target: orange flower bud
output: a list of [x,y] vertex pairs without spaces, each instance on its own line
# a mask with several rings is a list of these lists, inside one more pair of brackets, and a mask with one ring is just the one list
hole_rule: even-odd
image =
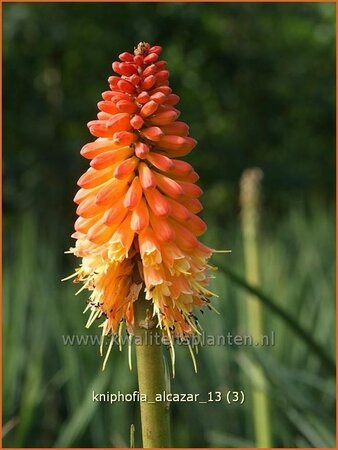
[[113,140],[114,144],[122,146],[128,146],[137,140],[137,136],[134,133],[125,131],[122,131],[114,133],[113,138]]
[[149,123],[153,125],[161,126],[162,125],[167,125],[171,123],[178,118],[179,114],[180,113],[173,110],[167,110],[169,111],[160,112],[149,119]]
[[126,179],[122,181],[114,179],[109,183],[105,184],[96,194],[95,198],[96,200],[96,204],[101,205],[105,205],[105,206],[113,204],[117,200],[123,195],[124,195],[128,187]]
[[116,104],[116,109],[115,113],[118,112],[122,112],[131,114],[137,112],[138,110],[137,106],[132,102],[128,100],[122,99],[123,100],[119,100]]
[[110,114],[115,114],[119,112],[119,111],[117,107],[113,102],[109,101],[99,101],[97,105],[100,110]]
[[156,73],[156,78],[157,82],[162,82],[168,79],[169,77],[169,72],[166,70],[162,70]]
[[155,102],[161,104],[167,101],[167,96],[162,92],[156,92],[149,98]]
[[141,200],[135,209],[133,210],[131,218],[131,229],[136,232],[140,232],[148,227],[149,221],[149,211],[144,199],[141,199]]
[[180,203],[192,212],[196,214],[202,211],[203,207],[200,201],[196,198],[182,198],[181,200],[180,198]]
[[81,188],[76,194],[73,199],[74,202],[78,204],[79,204],[86,198],[90,196],[91,196],[93,190],[89,190]]
[[88,122],[87,126],[88,126],[90,132],[96,137],[111,137],[112,133],[108,128],[107,130],[106,123],[108,121],[97,120],[92,121]]
[[157,189],[149,189],[145,191],[145,195],[149,206],[155,215],[161,217],[167,217],[171,210],[170,205],[168,199],[161,194]]
[[96,202],[95,197],[90,197],[81,202],[76,211],[77,215],[78,215],[84,218],[88,218],[93,217],[103,212],[105,207],[102,205],[98,205]]
[[129,79],[132,84],[136,86],[138,86],[141,82],[142,81],[140,76],[139,76],[135,74],[133,74]]
[[126,63],[120,63],[119,68],[121,74],[126,76],[129,77],[133,75],[137,72],[137,69],[135,65],[134,64]]
[[158,187],[169,196],[175,198],[177,198],[183,195],[183,190],[179,183],[178,183],[174,180],[166,176],[160,174],[156,174],[156,178]]
[[110,166],[117,162],[124,160],[133,154],[133,149],[126,147],[122,147],[122,148],[101,153],[92,160],[90,164],[93,168],[99,170]]
[[134,60],[135,64],[139,66],[143,64],[143,57],[140,55],[136,55],[134,58]]
[[143,118],[147,117],[151,115],[156,111],[158,107],[158,103],[152,100],[151,100],[145,104],[142,108],[140,112],[140,114]]
[[135,146],[135,154],[138,158],[143,159],[145,159],[147,156],[150,150],[149,146],[146,144],[142,142],[138,142]]
[[143,91],[136,97],[136,101],[139,103],[143,104],[147,103],[150,99],[150,96],[148,92],[144,91]]
[[161,242],[165,242],[174,240],[175,236],[175,232],[173,228],[165,218],[161,218],[155,215],[151,212],[150,213],[150,223],[154,231],[156,238]]
[[187,175],[193,171],[193,167],[188,163],[186,161],[178,160],[173,159],[172,161],[174,165],[174,169],[173,167],[172,173],[183,176]]
[[162,51],[162,47],[160,46],[154,46],[150,47],[149,51],[150,55],[152,53],[156,53],[158,56]]
[[191,215],[190,211],[184,206],[180,203],[172,199],[167,199],[168,202],[170,206],[170,216],[176,220],[181,221],[188,221]]
[[180,101],[180,97],[178,95],[174,94],[170,94],[167,99],[166,101],[166,105],[167,104],[174,106]]
[[130,175],[135,170],[139,163],[139,162],[138,158],[134,157],[127,159],[121,163],[116,166],[114,172],[113,171],[113,176],[119,179],[122,179]]
[[151,89],[154,85],[156,81],[156,77],[153,75],[148,75],[143,81],[141,85],[141,87],[143,90],[147,90]]
[[167,96],[169,96],[171,94],[172,90],[169,86],[160,86],[153,89],[149,92],[150,94],[151,95],[152,95],[158,92],[161,92]]
[[120,54],[119,57],[120,60],[126,62],[124,61],[129,62],[133,61],[134,57],[135,56],[128,52],[124,52]]
[[159,141],[163,134],[162,130],[158,127],[150,127],[148,128],[143,128],[141,132],[144,137],[152,141]]
[[201,235],[207,230],[207,226],[205,222],[198,216],[194,214],[190,214],[189,221],[188,219],[187,225],[192,232],[197,236]]
[[130,94],[134,93],[135,89],[135,86],[130,82],[124,79],[120,79],[117,84],[118,88],[123,92],[130,93]]
[[151,53],[144,58],[144,63],[147,64],[152,63],[158,60],[158,54],[156,53]]
[[106,211],[103,217],[104,221],[104,223],[108,226],[117,225],[121,223],[125,218],[128,213],[126,209],[122,207],[122,203],[121,199],[113,205],[110,209],[106,210]]
[[140,201],[142,197],[142,188],[138,177],[135,177],[124,198],[123,202],[123,206],[128,209],[133,209],[137,206]]
[[117,76],[110,76],[108,79],[108,84],[109,82],[110,86],[116,88],[118,83],[120,80],[121,79]]
[[113,169],[109,168],[102,170],[96,170],[92,168],[89,168],[86,173],[82,175],[78,181],[77,185],[83,188],[88,189],[98,186],[109,180],[112,176],[112,170]]
[[184,137],[172,135],[165,135],[159,139],[158,143],[158,147],[170,150],[175,150],[182,149],[186,143],[186,139]]
[[155,64],[155,65],[159,71],[160,70],[167,68],[167,62],[163,60],[161,61],[157,61]]
[[120,100],[126,100],[130,101],[131,100],[131,96],[128,94],[117,91],[112,91],[112,93],[111,100],[116,103],[117,102]]
[[117,114],[116,114],[110,119],[106,122],[106,127],[112,132],[121,131],[125,131],[130,129],[130,115],[126,113],[119,113]]
[[112,63],[112,65],[113,71],[117,73],[122,75],[122,72],[120,70],[120,63],[116,61]]
[[150,75],[152,75],[156,73],[158,69],[157,68],[155,64],[152,64],[148,66],[144,69],[143,74],[143,76],[146,77]]
[[162,171],[166,172],[172,168],[174,167],[174,165],[171,159],[163,155],[153,152],[147,155],[147,160],[154,166],[158,169]]
[[108,113],[100,111],[100,112],[97,113],[97,118],[102,121],[106,121],[111,118],[112,115]]
[[114,232],[114,229],[98,222],[96,222],[96,224],[91,227],[88,231],[87,233],[87,237],[89,241],[98,245],[101,245],[107,242],[112,236]]
[[144,121],[140,115],[135,115],[131,118],[130,122],[131,126],[136,130],[141,129],[144,123]]
[[179,183],[183,191],[183,194],[188,197],[199,198],[197,197],[201,196],[203,192],[201,188],[197,185],[192,183],[181,181]]
[[116,94],[112,91],[106,91],[102,93],[102,97],[103,99],[108,101],[112,99],[112,97]]
[[183,122],[177,122],[179,121],[168,124],[170,125],[161,126],[161,128],[164,134],[168,135],[187,136],[189,132],[189,129],[188,125]]
[[97,223],[97,217],[95,216],[91,218],[87,219],[84,218],[80,216],[81,217],[78,217],[74,225],[75,230],[81,233],[87,233],[91,226]]
[[146,164],[142,162],[142,163],[139,164],[139,176],[142,188],[146,190],[152,188],[156,187],[156,179],[154,174],[153,173]]
[[97,140],[97,141],[90,143],[87,144],[83,146],[80,152],[82,156],[88,159],[92,159],[93,158],[97,155],[105,151],[113,149],[117,147],[109,140],[105,140],[103,141]]

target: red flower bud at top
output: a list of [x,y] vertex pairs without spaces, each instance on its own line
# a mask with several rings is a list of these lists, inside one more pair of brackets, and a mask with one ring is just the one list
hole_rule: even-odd
[[119,55],[119,59],[122,61],[133,61],[134,57],[134,55],[131,55],[133,54],[126,52],[124,52]]
[[137,70],[135,65],[127,63],[120,63],[119,69],[122,75],[129,77],[135,74],[136,74]]
[[154,46],[149,49],[149,53],[155,53],[159,55],[162,51],[162,47],[160,46]]
[[152,75],[156,73],[158,69],[157,68],[155,64],[152,64],[148,66],[144,69],[143,74],[143,76],[146,77],[150,75]]
[[143,64],[143,57],[139,55],[136,55],[134,58],[134,60],[135,64],[139,66]]
[[147,55],[144,59],[144,63],[147,64],[152,63],[158,60],[158,54],[156,53],[151,53]]
[[131,94],[135,92],[135,86],[130,82],[124,79],[120,79],[117,84],[118,88],[123,92],[125,92]]

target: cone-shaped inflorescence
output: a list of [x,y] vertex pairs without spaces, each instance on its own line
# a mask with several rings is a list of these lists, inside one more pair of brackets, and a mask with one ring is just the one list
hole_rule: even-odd
[[98,103],[97,119],[88,123],[89,131],[98,139],[82,147],[81,154],[91,161],[89,170],[77,181],[80,188],[74,200],[78,205],[74,237],[77,244],[70,251],[83,260],[76,272],[76,282],[84,282],[81,290],[85,288],[91,291],[88,307],[91,311],[88,326],[102,314],[106,319],[103,324],[103,335],[118,333],[121,325],[125,321],[128,333],[133,334],[134,315],[133,304],[138,298],[141,289],[145,291],[145,296],[165,335],[172,344],[174,338],[184,339],[196,332],[195,306],[199,309],[208,304],[212,294],[208,289],[208,259],[213,251],[198,241],[198,237],[206,231],[206,225],[196,214],[201,211],[202,205],[198,199],[203,191],[195,183],[199,177],[190,164],[180,159],[195,147],[197,141],[188,136],[189,128],[185,123],[177,120],[181,113],[175,108],[180,98],[169,88],[167,63],[159,58],[162,48],[141,42],[133,53],[123,52],[112,66],[116,74],[108,78],[110,89],[102,94],[103,100]]

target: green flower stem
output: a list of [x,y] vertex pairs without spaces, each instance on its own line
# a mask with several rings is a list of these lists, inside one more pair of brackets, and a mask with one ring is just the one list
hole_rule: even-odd
[[169,408],[166,402],[162,401],[155,401],[156,394],[161,394],[163,398],[163,392],[167,390],[161,340],[161,330],[155,326],[158,324],[156,318],[152,317],[152,306],[150,302],[145,299],[141,292],[139,299],[135,303],[135,340],[139,389],[140,395],[145,394],[147,401],[140,401],[142,432],[143,448],[162,448],[171,447],[170,436]]
[[[242,228],[244,253],[247,280],[254,286],[259,285],[258,238],[259,206],[260,206],[260,183],[262,176],[260,169],[252,168],[245,171],[242,176],[241,183]],[[271,430],[269,404],[268,398],[266,392],[266,379],[262,369],[259,365],[254,364],[251,371],[252,383],[253,420],[256,448],[264,448],[271,447]],[[263,319],[263,308],[257,297],[248,294],[247,311],[248,328],[255,343],[260,341],[264,330]]]

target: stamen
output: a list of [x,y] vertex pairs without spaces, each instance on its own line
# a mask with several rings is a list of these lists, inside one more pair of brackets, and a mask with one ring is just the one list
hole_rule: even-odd
[[130,334],[128,337],[128,363],[130,371],[132,371],[132,347],[131,345],[132,341],[132,337]]
[[187,321],[194,331],[199,335],[201,335],[201,333],[194,325],[188,316],[188,315],[185,314],[184,316]]
[[195,373],[197,373],[197,368],[196,359],[190,344],[188,344],[188,346],[192,359],[194,367]]
[[66,277],[60,280],[63,281],[61,282],[66,281],[75,277],[78,275],[78,272],[76,272],[72,274],[67,277]]
[[108,325],[108,320],[107,320],[103,323],[102,328],[102,333],[100,347],[100,355],[102,358],[103,354],[103,346],[106,333]]
[[174,347],[170,330],[168,326],[166,326],[166,329],[168,336],[170,344],[170,352],[172,367],[173,378],[175,378],[175,351]]
[[210,304],[212,303],[208,303],[208,307],[212,310],[217,314],[220,315],[220,312],[212,305]]
[[100,310],[97,309],[93,309],[87,322],[85,326],[85,328],[89,328],[95,320],[96,320],[100,313]]
[[87,283],[83,285],[75,294],[77,296],[79,293],[88,288]]
[[123,322],[121,321],[119,325],[118,334],[119,346],[119,350],[121,353],[122,349],[122,334],[123,326]]
[[102,370],[103,372],[105,369],[105,367],[109,357],[110,353],[111,352],[114,340],[114,335],[112,335],[111,341],[110,341],[108,349],[106,353],[106,355],[103,363]]

